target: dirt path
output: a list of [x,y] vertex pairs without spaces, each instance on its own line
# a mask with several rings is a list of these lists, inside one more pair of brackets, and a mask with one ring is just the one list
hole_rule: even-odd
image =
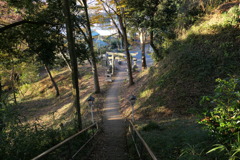
[[124,66],[118,66],[118,69],[117,74],[114,81],[111,85],[112,85],[110,89],[108,90],[106,99],[104,112],[103,127],[103,131],[104,131],[102,136],[97,144],[93,154],[90,156],[89,160],[126,160],[128,159],[128,155],[126,151],[125,127],[125,123],[123,118],[119,110],[120,105],[119,102],[118,97],[120,89],[119,88],[124,80],[127,76],[127,73],[123,71],[127,68]]

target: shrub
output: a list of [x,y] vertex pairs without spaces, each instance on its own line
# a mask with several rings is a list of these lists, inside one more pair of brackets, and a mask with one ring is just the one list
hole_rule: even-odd
[[240,131],[240,98],[239,85],[240,83],[239,78],[231,78],[228,80],[217,79],[218,84],[215,90],[215,95],[211,97],[206,96],[202,99],[201,103],[206,102],[210,106],[214,106],[213,110],[206,114],[206,117],[199,123],[206,125],[207,130],[209,130],[211,134],[215,136],[220,143],[221,144],[215,144],[213,148],[207,153],[210,153],[216,151],[224,152],[226,156],[227,156],[229,160],[234,160],[239,159],[240,147],[240,139],[239,135]]
[[235,160],[240,159],[240,138],[238,134],[237,140],[230,144],[216,144],[213,146],[215,147],[206,153],[210,153],[219,150],[217,151],[225,152],[225,154],[228,158],[230,160]]
[[218,84],[215,90],[215,95],[211,97],[207,96],[203,97],[202,101],[200,102],[206,102],[207,100],[209,106],[214,106],[213,110],[206,114],[206,117],[199,123],[206,125],[206,127],[213,135],[217,136],[220,141],[229,142],[235,137],[240,130],[240,93],[238,87],[239,89],[239,79],[237,78],[231,78],[228,80],[217,79]]
[[20,68],[18,69],[17,69],[20,74],[20,83],[23,84],[27,84],[35,82],[38,80],[39,80],[38,70],[39,64],[35,63],[36,64],[32,63],[23,63],[25,62],[21,63],[18,67]]

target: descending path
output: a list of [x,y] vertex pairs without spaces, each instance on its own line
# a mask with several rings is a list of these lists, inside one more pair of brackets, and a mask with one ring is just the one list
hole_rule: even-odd
[[93,153],[88,160],[126,160],[128,159],[128,155],[126,151],[125,127],[125,123],[123,118],[119,110],[120,105],[119,102],[118,97],[121,84],[127,76],[127,72],[124,72],[125,68],[124,66],[118,66],[118,71],[114,81],[113,82],[111,87],[108,91],[107,93],[104,112],[103,127],[104,132]]

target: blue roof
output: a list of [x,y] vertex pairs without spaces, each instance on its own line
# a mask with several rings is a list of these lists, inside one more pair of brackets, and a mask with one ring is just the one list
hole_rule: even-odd
[[100,34],[98,32],[94,31],[92,31],[92,36],[98,36]]
[[98,40],[94,40],[95,44],[97,44],[98,47],[103,47],[108,45],[109,44],[101,40],[96,39]]

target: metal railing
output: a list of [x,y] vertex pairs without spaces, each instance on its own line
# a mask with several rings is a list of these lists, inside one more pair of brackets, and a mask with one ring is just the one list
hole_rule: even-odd
[[[34,160],[45,159],[43,160],[49,159],[68,160],[72,160],[76,158],[83,149],[83,148],[87,146],[87,145],[97,134],[99,132],[98,123],[96,123],[98,122],[94,123],[88,127],[82,130],[68,138],[56,145],[49,149],[32,159],[33,160]],[[80,144],[81,146],[78,145]]]
[[154,154],[148,145],[137,130],[136,129],[134,125],[131,120],[127,120],[129,124],[128,128],[131,135],[130,135],[132,139],[138,156],[140,160],[149,160],[147,159],[157,160],[156,156]]

